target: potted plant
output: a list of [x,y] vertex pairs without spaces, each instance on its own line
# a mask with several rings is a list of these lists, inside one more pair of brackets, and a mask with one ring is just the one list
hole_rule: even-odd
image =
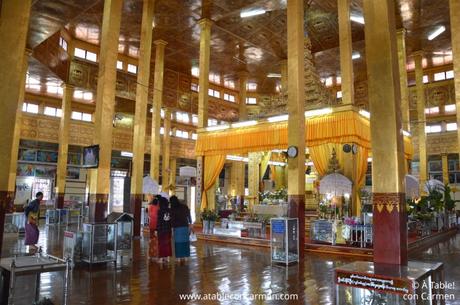
[[458,202],[458,200],[454,200],[451,195],[452,189],[448,184],[445,184],[444,191],[444,206],[445,214],[444,212],[445,222],[445,228],[447,229],[451,227],[450,216],[454,211],[455,210],[456,202]]
[[203,234],[209,234],[209,226],[210,224],[209,219],[209,215],[210,211],[206,209],[204,209],[201,214],[201,216],[203,227]]
[[213,230],[215,225],[215,222],[218,218],[219,217],[216,211],[214,210],[210,210],[207,216],[209,221],[209,230],[208,234],[213,234]]

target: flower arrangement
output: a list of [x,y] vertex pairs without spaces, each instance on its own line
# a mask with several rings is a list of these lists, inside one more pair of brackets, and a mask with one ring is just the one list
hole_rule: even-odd
[[219,215],[213,210],[210,210],[206,209],[202,211],[201,215],[201,219],[204,221],[216,221],[218,219]]
[[287,202],[287,191],[284,187],[280,189],[272,192],[267,191],[263,192],[259,192],[259,199],[263,204],[278,203],[281,201],[286,202]]

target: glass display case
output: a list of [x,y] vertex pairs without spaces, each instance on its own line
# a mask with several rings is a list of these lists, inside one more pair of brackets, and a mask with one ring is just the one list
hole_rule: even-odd
[[55,225],[59,224],[59,217],[60,215],[58,210],[52,209],[48,209],[50,210],[46,210],[46,225]]
[[310,237],[312,241],[318,242],[331,243],[333,242],[332,229],[332,222],[327,220],[316,220],[311,223],[310,232]]
[[78,224],[80,220],[81,210],[82,209],[68,209],[68,224]]
[[70,258],[73,266],[76,263],[81,261],[82,249],[82,244],[83,236],[82,232],[64,231],[63,250],[63,258],[65,259]]
[[82,229],[83,233],[82,246],[82,261],[92,264],[94,263],[111,262],[116,262],[117,254],[117,223],[83,223]]
[[271,258],[272,262],[276,263],[280,263],[288,265],[299,261],[298,218],[273,218],[270,220],[271,226]]
[[116,245],[117,249],[117,254],[121,256],[127,256],[132,257],[132,247],[133,227],[134,219],[131,214],[125,213],[120,213],[114,212],[109,214],[107,218],[108,223],[117,223],[117,241]]
[[16,213],[9,213],[5,214],[4,231],[4,233],[17,233],[21,235],[25,234],[25,214],[21,212],[19,213],[20,212]]

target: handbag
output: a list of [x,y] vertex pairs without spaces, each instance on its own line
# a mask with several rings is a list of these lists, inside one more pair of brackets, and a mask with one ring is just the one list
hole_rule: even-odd
[[189,236],[189,241],[191,242],[195,242],[197,241],[197,237],[195,233],[193,232],[191,232]]

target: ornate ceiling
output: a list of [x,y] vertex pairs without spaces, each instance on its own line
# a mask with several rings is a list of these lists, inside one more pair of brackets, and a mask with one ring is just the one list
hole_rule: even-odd
[[[238,71],[246,69],[250,74],[250,79],[258,83],[260,92],[274,92],[276,81],[265,76],[270,72],[280,73],[279,61],[286,57],[286,0],[155,0],[155,26],[152,31],[154,39],[162,39],[168,42],[166,49],[166,68],[189,74],[191,67],[198,65],[199,51],[199,27],[197,22],[203,15],[213,20],[211,44],[211,71],[222,74],[225,78],[236,79]],[[34,48],[61,28],[65,26],[74,37],[95,44],[99,44],[104,0],[35,0],[32,9],[28,46]],[[396,0],[398,26],[403,25],[408,31],[406,44],[409,56],[413,51],[421,49],[426,52],[428,66],[440,61],[435,58],[447,56],[447,61],[451,51],[448,0]],[[318,71],[321,76],[340,75],[338,40],[337,7],[336,0],[309,0],[305,2],[306,32],[310,37]],[[124,0],[119,45],[119,52],[136,57],[138,53],[142,11],[142,0]],[[364,25],[352,21],[353,49],[361,53],[361,58],[355,61],[355,79],[366,79],[364,43]],[[245,8],[263,8],[268,12],[262,15],[241,19],[239,13]],[[428,33],[440,25],[444,25],[448,30],[432,41],[427,40]],[[358,14],[362,13],[362,0],[352,0],[352,12]]]

